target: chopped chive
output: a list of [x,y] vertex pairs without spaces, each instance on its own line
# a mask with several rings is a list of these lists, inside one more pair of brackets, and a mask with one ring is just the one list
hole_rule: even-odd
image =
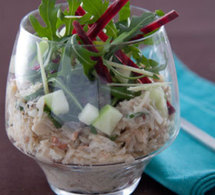
[[112,135],[114,136],[110,136],[109,139],[112,141],[117,141],[115,140],[119,137],[116,135]]
[[138,113],[133,113],[126,115],[126,118],[132,119],[138,117],[143,116],[143,115],[148,113],[143,112],[136,112]]
[[97,131],[95,127],[91,126],[90,127],[90,131],[91,133],[96,135],[97,133]]
[[44,112],[46,112],[48,116],[53,123],[54,125],[57,129],[62,127],[62,122],[58,120],[60,119],[57,119],[57,118],[45,104],[44,108]]

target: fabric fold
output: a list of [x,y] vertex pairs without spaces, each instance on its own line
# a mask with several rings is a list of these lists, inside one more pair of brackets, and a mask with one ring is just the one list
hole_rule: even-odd
[[196,183],[191,191],[191,194],[193,195],[204,194],[215,186],[215,173],[214,173],[207,175],[203,178],[202,178],[198,181]]

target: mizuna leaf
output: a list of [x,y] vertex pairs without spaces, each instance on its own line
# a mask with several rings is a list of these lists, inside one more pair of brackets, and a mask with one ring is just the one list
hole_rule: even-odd
[[[92,41],[87,35],[80,24],[76,21],[74,21],[73,24],[76,31],[81,40],[85,45],[84,47],[90,51],[97,53],[99,53],[98,49],[95,46]],[[112,82],[112,79],[110,74],[107,68],[103,63],[102,58],[100,56],[95,58],[94,59],[92,55],[91,58],[92,59],[97,62],[95,65],[95,69],[99,76],[106,80],[108,82]]]
[[[65,24],[66,30],[65,35],[68,36],[72,34],[73,26],[72,24],[73,22],[76,18],[72,18],[71,16],[75,16],[75,13],[79,6],[80,6],[81,2],[81,0],[67,0],[69,7],[69,9],[64,11],[64,13],[62,13],[60,9],[58,12],[59,13],[61,13],[61,17],[60,18],[63,24]],[[59,14],[58,15],[59,17]]]
[[94,22],[99,19],[99,18],[105,11],[108,7],[109,2],[106,0],[105,1],[101,0],[94,0],[93,2],[89,0],[83,0],[83,8],[86,12],[92,16],[91,21],[91,23]]
[[90,57],[98,55],[98,53],[92,52],[88,50],[79,44],[77,40],[77,35],[73,35],[71,39],[71,41],[73,56],[74,54],[82,65],[84,70],[85,75],[86,75],[91,81],[94,77],[92,73],[94,69],[94,67],[96,63],[96,61],[92,60],[92,58]]
[[39,12],[45,24],[45,26],[42,26],[36,18],[32,14],[29,18],[29,19],[34,29],[38,36],[42,37],[46,37],[50,40],[58,40],[58,38],[56,34],[57,15],[57,11],[58,9],[55,5],[56,0],[42,0],[42,1],[39,7]]
[[127,2],[124,6],[119,12],[119,21],[127,21],[130,16],[131,13],[130,8],[130,2]]
[[150,12],[146,13],[145,13],[140,17],[134,16],[136,17],[132,17],[130,25],[128,27],[126,26],[121,25],[121,30],[120,34],[112,43],[113,45],[122,43],[122,42],[130,40],[131,38],[139,33],[140,33],[140,29],[144,26],[148,24],[154,20],[155,18],[155,14]]

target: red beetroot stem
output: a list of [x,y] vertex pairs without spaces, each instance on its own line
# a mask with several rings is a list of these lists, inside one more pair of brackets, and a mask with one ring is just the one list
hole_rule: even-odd
[[81,16],[85,15],[86,13],[84,9],[80,6],[79,6],[75,13],[76,15]]
[[149,24],[142,28],[141,30],[143,33],[144,34],[140,34],[133,38],[131,39],[134,40],[139,39],[143,37],[144,35],[149,33],[157,29],[173,20],[179,16],[177,12],[174,10],[173,10],[169,12],[160,18]]
[[[138,65],[137,65],[127,56],[120,50],[116,52],[116,56],[121,63],[124,64],[125,64],[132,67],[137,68],[139,69]],[[141,78],[138,80],[142,83],[151,83],[151,81],[148,77],[144,77],[142,78]],[[141,76],[141,74],[135,73],[136,76]]]
[[88,37],[92,40],[94,40],[97,36],[104,28],[112,19],[120,10],[128,1],[129,0],[116,0],[115,2],[111,4],[101,17],[94,23],[88,31],[87,33]]
[[153,31],[154,30],[158,29],[159,28],[164,25],[173,20],[179,16],[177,12],[174,10],[173,10],[169,12],[157,20],[148,25],[141,29],[141,31],[145,34],[146,34]]
[[[85,15],[86,13],[84,9],[80,6],[79,6],[76,12],[76,15],[81,16]],[[102,30],[98,35],[102,41],[106,42],[108,38],[108,37]],[[90,24],[92,25],[89,25],[91,28],[93,24]],[[75,32],[75,30],[73,34],[77,33]]]
[[[85,45],[91,45],[85,47],[90,51],[98,53],[98,51],[94,45],[93,44],[92,40],[89,39],[89,38],[84,31],[82,27],[79,23],[78,21],[74,21],[73,24],[74,27],[77,33]],[[95,57],[92,59],[97,61],[97,62],[95,66],[96,71],[101,77],[106,79],[107,82],[112,82],[112,80],[109,72],[106,66],[104,65],[101,57]]]

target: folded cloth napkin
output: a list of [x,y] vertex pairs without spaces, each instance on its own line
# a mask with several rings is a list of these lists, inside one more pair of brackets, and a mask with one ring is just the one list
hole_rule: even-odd
[[[206,147],[182,130],[181,130],[175,141],[170,147],[154,158],[145,170],[146,173],[166,187],[180,195],[200,195],[215,188],[215,152]],[[215,137],[215,85],[192,72],[175,56],[175,61],[179,86],[180,100],[181,116],[214,137]],[[211,194],[215,194],[214,190]]]

